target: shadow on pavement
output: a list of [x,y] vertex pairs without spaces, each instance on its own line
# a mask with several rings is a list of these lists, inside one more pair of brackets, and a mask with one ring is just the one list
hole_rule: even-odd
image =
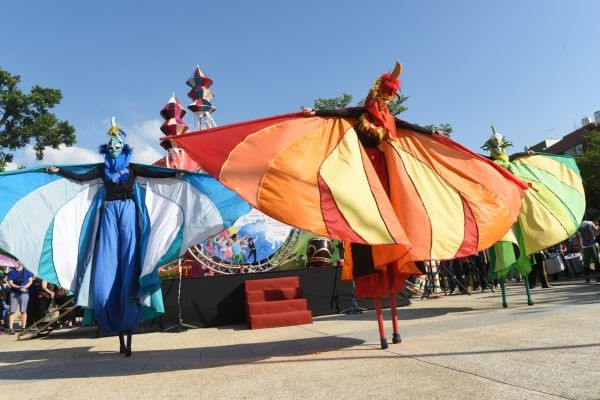
[[480,355],[504,353],[514,353],[512,352],[520,353],[524,352],[547,351],[589,348],[600,347],[600,343],[591,343],[589,344],[574,345],[554,346],[542,347],[520,348],[504,349],[482,350],[458,352],[446,352],[426,353],[406,354],[402,353],[402,356],[413,358],[428,357],[449,356]]
[[[410,320],[437,317],[451,313],[455,313],[472,311],[475,309],[468,307],[453,307],[431,308],[415,308],[403,307],[398,309],[398,320]],[[315,320],[322,321],[331,321],[352,320],[361,321],[365,320],[374,321],[374,310],[368,310],[360,314],[338,314],[327,316],[316,317]],[[384,317],[389,316],[389,310],[383,310]]]
[[[8,364],[2,366],[0,380],[15,380],[19,381],[53,379],[124,376],[183,370],[210,368],[222,366],[253,363],[275,357],[297,357],[349,348],[363,344],[362,340],[340,337],[324,336],[322,337],[272,342],[252,343],[207,347],[161,350],[148,350],[136,351],[134,338],[133,357],[127,358],[117,352],[90,351],[91,347],[81,347],[26,351],[10,351],[0,353],[0,363]],[[118,344],[115,340],[115,350]]]

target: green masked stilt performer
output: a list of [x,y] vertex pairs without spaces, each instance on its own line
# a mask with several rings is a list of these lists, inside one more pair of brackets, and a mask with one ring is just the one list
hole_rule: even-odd
[[573,157],[529,152],[515,154],[509,157],[505,150],[513,145],[492,127],[492,134],[481,149],[490,150],[490,158],[525,182],[532,186],[525,194],[521,202],[521,208],[518,220],[502,239],[490,248],[491,276],[500,281],[502,292],[502,306],[507,307],[505,283],[508,274],[515,269],[522,275],[527,294],[528,305],[533,305],[528,278],[531,267],[529,256],[566,239],[576,231],[583,217],[585,209],[585,198],[581,179],[578,168]]

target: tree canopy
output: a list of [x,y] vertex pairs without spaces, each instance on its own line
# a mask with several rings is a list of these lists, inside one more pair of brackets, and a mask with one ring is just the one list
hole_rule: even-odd
[[331,98],[317,98],[314,102],[314,109],[317,110],[338,109],[347,107],[351,102],[353,98],[352,94],[343,93],[342,95],[337,97]]
[[583,180],[585,190],[587,206],[589,217],[600,216],[600,131],[591,131],[586,136],[587,144],[586,149],[582,156],[577,161]]
[[[350,94],[344,93],[340,96],[331,98],[319,98],[314,101],[314,110],[320,110],[345,108],[352,102],[353,96]],[[403,104],[410,97],[402,95],[399,95],[389,102],[388,109],[391,114],[395,116],[407,110],[407,107]],[[446,136],[450,137],[453,130],[450,124],[443,123],[438,125],[426,125],[425,127],[429,129],[442,131]],[[365,99],[358,102],[357,106],[360,107],[364,106]]]
[[427,125],[424,127],[433,130],[438,130],[444,133],[445,136],[450,137],[453,131],[453,129],[451,125],[447,123],[442,123],[438,125],[433,124]]
[[[319,98],[314,101],[314,110],[338,109],[347,107],[352,101],[354,97],[350,94],[344,93],[340,96],[331,98]],[[388,103],[388,110],[393,115],[397,115],[403,112],[408,108],[402,105],[408,98],[409,96],[399,95]],[[364,106],[365,99],[361,99],[357,104],[358,108]]]
[[59,89],[46,88],[36,85],[31,88],[29,95],[19,89],[18,85],[21,79],[19,75],[13,75],[0,67],[0,171],[4,170],[7,162],[11,162],[13,157],[12,151],[25,147],[34,139],[35,143],[33,147],[38,160],[43,159],[45,147],[50,147],[56,149],[62,144],[69,146],[75,144],[75,128],[66,121],[59,120],[50,110],[60,103],[63,95]]

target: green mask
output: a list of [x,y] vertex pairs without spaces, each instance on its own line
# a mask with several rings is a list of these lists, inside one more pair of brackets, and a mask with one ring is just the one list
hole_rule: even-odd
[[121,140],[116,136],[112,136],[110,140],[107,145],[109,155],[113,158],[117,158],[121,153],[124,145],[123,141]]

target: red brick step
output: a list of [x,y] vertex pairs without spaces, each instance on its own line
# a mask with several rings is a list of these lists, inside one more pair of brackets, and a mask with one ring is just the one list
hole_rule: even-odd
[[249,324],[251,329],[256,329],[276,327],[292,326],[312,323],[312,313],[308,309],[303,311],[297,311],[257,315],[250,316]]

